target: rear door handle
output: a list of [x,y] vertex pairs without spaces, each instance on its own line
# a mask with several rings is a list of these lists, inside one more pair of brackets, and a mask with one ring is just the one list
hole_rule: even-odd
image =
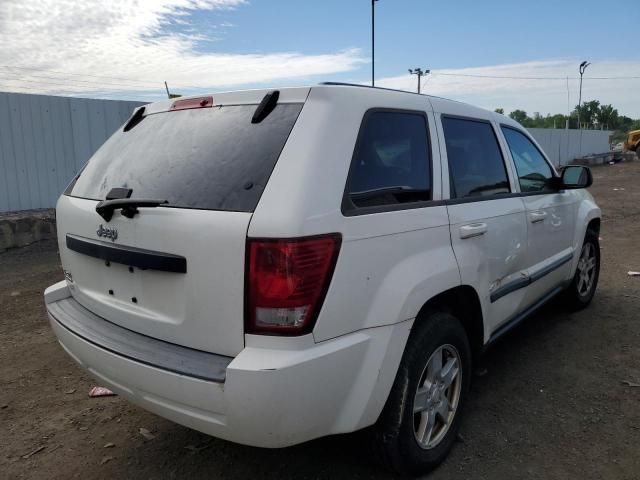
[[531,223],[536,223],[543,222],[547,216],[547,213],[544,211],[534,211],[529,214]]
[[488,230],[487,224],[482,222],[476,223],[460,226],[460,238],[463,239],[470,238],[478,236],[485,234]]

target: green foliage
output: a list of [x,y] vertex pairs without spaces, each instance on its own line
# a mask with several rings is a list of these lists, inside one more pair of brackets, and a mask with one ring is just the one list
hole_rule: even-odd
[[521,110],[514,110],[509,115],[509,117],[517,121],[527,128],[565,128],[567,116],[560,114],[542,116],[539,112],[534,112],[533,117],[529,117],[525,111]]
[[526,112],[518,109],[513,111],[509,114],[509,117],[518,122],[524,125],[529,117],[528,117]]
[[640,119],[634,120],[626,116],[618,116],[617,121],[617,126],[616,131],[613,136],[613,142],[617,142],[625,140],[629,131],[636,130],[640,130]]
[[504,109],[502,108],[497,108],[494,110],[496,113],[503,114],[504,114]]
[[[589,129],[599,129],[614,130],[619,132],[619,136],[631,130],[640,129],[640,119],[634,120],[628,117],[619,115],[618,111],[611,105],[601,105],[598,100],[591,100],[583,103],[580,107],[576,106],[570,116],[559,114],[542,116],[539,112],[535,112],[530,118],[524,110],[516,109],[510,113],[509,117],[520,123],[527,128],[565,128],[568,120],[570,128],[578,128],[578,114],[582,128]],[[495,109],[501,113],[503,109]]]
[[576,106],[574,111],[581,124],[583,128],[588,128],[592,127],[596,123],[597,123],[600,110],[600,102],[596,100],[593,100],[588,102],[584,102],[580,107]]
[[601,105],[600,109],[598,113],[598,123],[606,129],[614,129],[618,127],[618,118],[619,118],[617,109],[615,109],[610,105]]

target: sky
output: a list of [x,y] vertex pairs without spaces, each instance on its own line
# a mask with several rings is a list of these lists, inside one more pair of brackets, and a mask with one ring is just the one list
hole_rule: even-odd
[[[108,0],[0,0],[0,91],[153,101],[165,98],[164,80],[174,93],[187,94],[254,88],[312,85],[326,80],[368,84],[371,80],[371,0]],[[375,3],[375,85],[415,91],[418,81],[406,69],[418,67],[432,71],[423,81],[423,93],[455,99],[491,109],[502,107],[507,113],[519,107],[531,114],[566,113],[578,103],[580,61],[591,61],[584,76],[582,98],[612,105],[622,114],[640,119],[640,51],[638,47],[639,12],[636,0],[587,0],[485,1],[380,0]]]

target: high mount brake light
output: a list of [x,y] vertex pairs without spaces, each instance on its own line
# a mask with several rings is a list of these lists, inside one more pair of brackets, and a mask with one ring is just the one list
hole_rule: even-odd
[[189,109],[204,108],[209,108],[213,106],[213,97],[209,96],[210,97],[202,97],[186,99],[178,100],[174,101],[171,106],[169,111],[173,111]]
[[245,299],[245,333],[257,333],[283,335],[299,335],[309,333],[313,328],[332,277],[341,243],[341,234],[330,234],[318,236],[292,239],[248,239],[247,250],[247,265]]

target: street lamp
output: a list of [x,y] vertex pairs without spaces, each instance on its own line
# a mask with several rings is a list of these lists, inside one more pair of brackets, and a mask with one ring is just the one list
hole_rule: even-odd
[[581,157],[582,151],[582,132],[580,115],[581,111],[581,104],[582,84],[583,76],[584,72],[591,63],[584,61],[579,65],[580,81],[579,94],[578,115],[577,113],[578,121],[578,127],[580,132],[579,139],[579,157]]
[[371,65],[372,69],[371,78],[371,86],[374,87],[375,85],[375,2],[379,0],[371,0],[371,44],[372,58]]
[[409,73],[413,75],[417,75],[418,79],[418,87],[417,91],[419,95],[421,92],[421,77],[428,75],[430,72],[429,68],[423,71],[421,68],[415,68],[413,69],[408,69]]
[[578,115],[578,126],[579,130],[581,128],[580,119],[581,98],[582,88],[583,74],[586,69],[590,64],[589,62],[585,61],[584,61],[579,65],[580,81],[579,94]]

